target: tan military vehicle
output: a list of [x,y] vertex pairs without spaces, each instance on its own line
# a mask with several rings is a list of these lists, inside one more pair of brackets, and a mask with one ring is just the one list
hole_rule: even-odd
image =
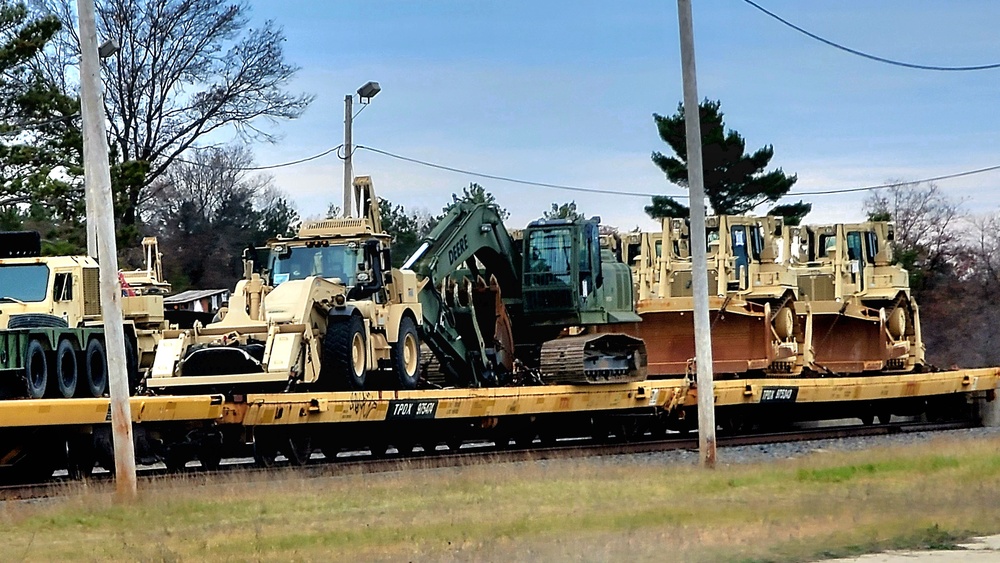
[[[4,249],[0,256],[0,336],[0,367],[10,378],[0,381],[0,389],[4,396],[38,398],[44,397],[103,396],[107,390],[107,364],[100,296],[98,262],[89,256],[40,256],[40,238],[36,232],[0,233]],[[157,271],[147,264],[147,271],[129,276],[136,282],[136,290],[124,283],[121,301],[124,319],[126,356],[130,387],[134,391],[139,384],[141,370],[151,365],[156,342],[166,326],[162,294],[169,291],[169,284],[163,283]],[[148,239],[143,244],[155,250],[155,239]]]
[[389,252],[390,236],[382,231],[377,200],[369,176],[354,180],[360,217],[305,222],[296,236],[268,240],[260,274],[253,271],[254,256],[247,255],[245,278],[237,284],[224,319],[216,323],[168,333],[157,349],[155,362],[146,383],[149,389],[207,387],[227,391],[249,384],[273,383],[276,388],[291,390],[302,385],[325,389],[365,389],[369,373],[379,370],[392,374],[394,387],[415,389],[419,376],[419,326],[423,317],[417,297],[417,284],[414,272],[392,268]]
[[892,262],[893,224],[886,222],[867,222],[852,224],[815,225],[789,228],[786,250],[791,269],[796,274],[800,300],[796,303],[796,312],[805,319],[815,367],[819,372],[838,373],[858,373],[866,371],[909,371],[924,363],[924,346],[921,338],[918,308],[910,293],[908,272]]
[[[780,260],[783,221],[777,217],[714,216],[706,218],[708,249],[709,306],[712,318],[713,370],[720,375],[758,371],[767,375],[799,374],[808,361],[801,346],[802,328],[795,316],[795,303],[798,290],[794,276]],[[623,237],[627,257],[633,267],[638,300],[636,309],[643,320],[628,332],[658,345],[649,349],[649,376],[681,375],[690,371],[694,355],[692,269],[689,225],[686,219],[665,218],[662,233],[630,233]]]

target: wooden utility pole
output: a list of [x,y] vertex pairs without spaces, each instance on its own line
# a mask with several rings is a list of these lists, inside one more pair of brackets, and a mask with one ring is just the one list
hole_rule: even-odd
[[96,28],[94,0],[77,0],[81,54],[81,106],[84,131],[84,165],[88,199],[93,205],[88,211],[87,223],[96,225],[97,242],[100,270],[100,292],[108,365],[111,419],[115,459],[117,500],[121,502],[133,500],[137,494],[137,488],[124,334],[112,197],[103,97]]
[[351,193],[353,180],[352,157],[353,99],[353,95],[345,95],[345,121],[344,144],[345,156],[344,160],[343,205],[342,216],[346,218],[351,217],[352,209],[352,197]]
[[696,374],[700,460],[703,467],[714,468],[716,461],[716,429],[714,405],[714,388],[712,366],[711,330],[708,305],[708,274],[704,195],[704,181],[699,103],[697,91],[691,0],[678,0],[678,6],[684,99],[690,203],[690,226],[692,250],[692,287],[693,291]]

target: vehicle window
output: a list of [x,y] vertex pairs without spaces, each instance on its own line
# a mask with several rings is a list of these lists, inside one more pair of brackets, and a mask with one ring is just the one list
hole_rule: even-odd
[[821,235],[819,239],[819,246],[818,257],[827,257],[829,250],[836,247],[836,237],[833,235]]
[[862,257],[862,242],[861,233],[857,231],[852,231],[847,233],[848,260],[860,260]]
[[72,290],[72,274],[67,272],[60,273],[56,273],[54,281],[53,296],[56,301],[71,301],[73,297]]
[[866,257],[869,263],[875,264],[875,258],[879,251],[878,242],[878,238],[874,232],[869,231],[865,233],[866,243]]
[[272,282],[275,286],[287,280],[300,280],[310,276],[320,276],[327,279],[338,278],[346,285],[353,286],[356,282],[355,278],[360,260],[358,249],[344,245],[323,247],[292,247],[287,255],[283,257],[272,252],[271,262]]
[[0,265],[0,302],[14,300],[29,302],[40,302],[45,300],[48,286],[49,268],[43,264],[19,264],[15,265]]
[[[552,274],[554,279],[569,284],[571,280],[572,238],[570,229],[553,229],[542,231],[535,231],[531,232],[527,247],[528,257],[528,268],[527,274]],[[525,282],[529,284],[533,278],[528,277]]]

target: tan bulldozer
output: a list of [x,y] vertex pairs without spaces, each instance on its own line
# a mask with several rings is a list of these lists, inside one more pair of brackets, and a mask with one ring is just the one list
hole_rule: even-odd
[[850,224],[813,225],[789,228],[786,250],[791,270],[796,274],[799,297],[795,311],[804,321],[811,349],[813,368],[820,373],[855,373],[875,371],[900,372],[911,371],[924,363],[924,347],[921,336],[918,307],[910,292],[907,270],[893,263],[892,248],[895,227],[889,222],[866,222]]

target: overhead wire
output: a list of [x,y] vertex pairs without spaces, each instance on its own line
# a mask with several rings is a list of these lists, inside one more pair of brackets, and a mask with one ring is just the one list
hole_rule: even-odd
[[372,147],[357,145],[357,149],[366,150],[396,159],[413,163],[433,168],[472,176],[532,186],[586,193],[621,195],[637,197],[652,197],[657,194],[580,187],[531,181],[496,175],[483,173],[447,166],[400,155]]
[[[678,199],[689,199],[688,194],[662,194],[584,187],[533,181],[486,173],[439,164],[364,145],[354,145],[354,150],[364,150],[399,160],[423,166],[465,175],[530,186],[547,188],[582,193],[589,193],[648,198],[663,196]],[[819,195],[831,195],[871,191],[905,185],[913,185],[962,177],[1000,170],[1000,164],[976,169],[914,180],[859,187],[808,191],[789,191],[784,197]],[[341,144],[311,156],[291,161],[275,164],[252,167],[226,167],[227,170],[250,171],[267,170],[297,165],[324,157],[344,147]],[[188,164],[202,166],[212,166],[212,164],[179,159],[178,161]]]
[[[311,156],[291,161],[268,165],[248,167],[223,167],[227,170],[240,171],[257,171],[268,170],[292,166],[321,158],[338,150],[344,146],[341,144]],[[186,164],[200,166],[215,166],[212,164],[193,161],[177,158],[176,160]]]
[[851,48],[827,39],[796,25],[763,7],[752,0],[742,0],[746,3],[772,18],[789,27],[813,39],[840,50],[871,60],[897,66],[914,69],[940,71],[980,71],[1000,68],[1000,63],[995,63],[980,65],[958,66],[945,66],[918,64],[900,61],[874,55],[855,49]]

